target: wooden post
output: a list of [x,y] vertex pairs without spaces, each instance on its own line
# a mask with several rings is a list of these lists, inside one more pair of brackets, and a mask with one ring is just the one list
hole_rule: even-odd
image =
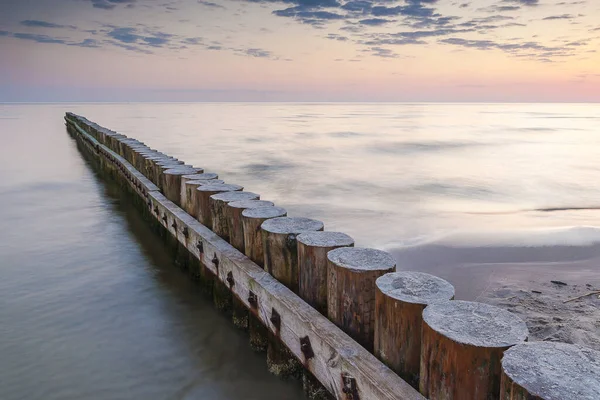
[[179,206],[181,205],[180,197],[181,189],[181,176],[188,175],[196,173],[200,174],[204,171],[200,168],[196,168],[178,167],[176,168],[168,169],[164,171],[162,177],[163,181],[162,188],[164,195],[170,200]]
[[452,300],[456,292],[453,286],[445,280],[426,273],[407,271],[385,274],[376,280],[375,325],[374,354],[412,386],[418,389],[420,364],[422,315],[424,308],[429,304]]
[[560,399],[595,400],[600,399],[600,351],[593,350],[579,345],[553,342],[532,342],[517,345],[507,350],[501,362],[502,370],[500,400],[549,400]]
[[297,240],[299,283],[299,296],[315,309],[325,315],[327,314],[327,253],[334,249],[342,247],[350,247],[354,246],[354,240],[349,236],[343,233],[337,232],[317,232],[308,232],[298,235]]
[[261,225],[264,256],[264,268],[274,277],[293,291],[294,293],[298,293],[299,280],[298,267],[298,257],[296,236],[302,233],[313,231],[322,231],[325,225],[320,221],[306,218],[292,217],[278,217],[266,221]]
[[375,280],[385,274],[394,271],[396,264],[394,258],[385,251],[367,248],[343,247],[330,251],[327,256],[328,260],[328,318],[369,351],[373,351],[375,310]]
[[264,257],[262,236],[260,228],[263,222],[269,219],[286,216],[288,212],[284,209],[279,207],[261,207],[255,208],[247,209],[242,212],[242,222],[244,234],[244,239],[245,247],[244,254],[259,266],[264,267]]
[[199,222],[210,229],[212,226],[209,201],[210,196],[219,193],[233,191],[242,191],[243,187],[238,185],[230,184],[206,184],[198,187],[195,192],[198,205],[197,210],[198,217],[197,218]]
[[450,400],[455,399],[486,400],[499,399],[501,367],[500,361],[505,350],[526,340],[528,332],[525,322],[515,315],[501,308],[481,303],[462,301],[449,301],[426,306],[423,315],[420,378],[419,390],[424,396],[433,399],[441,398]]
[[185,182],[186,198],[186,202],[182,204],[184,210],[190,215],[197,219],[198,217],[198,198],[200,194],[195,190],[200,186],[211,184],[211,185],[218,184],[222,184],[226,183],[222,180],[216,179],[212,179],[210,180],[194,180]]
[[225,240],[230,242],[230,237],[228,221],[227,222],[226,208],[227,204],[233,201],[250,200],[257,200],[261,198],[257,193],[237,191],[239,192],[228,192],[220,193],[210,196],[209,201],[209,206],[211,215],[212,229],[215,233]]
[[[218,175],[214,173],[199,173],[195,174],[181,176],[180,200],[180,207],[187,211],[188,195],[188,189],[186,185],[187,181],[194,181],[203,180],[210,181],[218,179]],[[190,198],[191,196],[191,192],[190,190]],[[214,182],[212,183],[218,183]],[[223,182],[218,182],[219,183]]]
[[155,168],[154,175],[156,179],[156,184],[162,191],[162,175],[163,171],[171,168],[180,167],[185,164],[181,161],[168,157],[155,163]]
[[244,200],[240,201],[236,201],[228,203],[226,209],[226,215],[228,222],[230,238],[230,243],[238,250],[243,253],[245,251],[244,234],[242,219],[242,213],[245,209],[274,206],[273,202],[262,200]]
[[[268,219],[287,215],[287,211],[279,207],[274,207],[272,204],[256,208],[252,207],[243,210],[241,219],[244,239],[244,254],[261,267],[264,265],[262,238],[260,227],[262,223]],[[256,351],[267,351],[269,340],[271,334],[266,326],[263,325],[257,314],[261,311],[256,298],[249,314],[248,327],[251,347]],[[261,201],[252,200],[256,203]]]

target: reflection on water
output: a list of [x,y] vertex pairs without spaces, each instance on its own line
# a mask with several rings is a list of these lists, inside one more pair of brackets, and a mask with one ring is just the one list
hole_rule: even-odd
[[63,107],[46,106],[34,108],[0,108],[0,115],[18,115],[18,119],[0,121],[1,141],[9,146],[0,147],[0,340],[0,400],[30,399],[210,399],[303,399],[298,383],[283,382],[268,373],[263,355],[254,353],[249,347],[247,336],[234,328],[229,320],[215,311],[213,307],[172,263],[162,244],[116,187],[103,183],[83,160],[61,122]]

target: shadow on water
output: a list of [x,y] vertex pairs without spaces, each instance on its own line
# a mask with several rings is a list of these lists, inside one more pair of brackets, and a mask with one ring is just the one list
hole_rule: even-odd
[[256,353],[250,348],[247,334],[235,328],[227,316],[218,312],[214,307],[212,301],[175,263],[172,255],[160,236],[152,230],[130,198],[115,182],[103,177],[96,165],[85,164],[91,170],[105,197],[110,200],[113,212],[120,216],[132,240],[137,244],[147,262],[145,268],[159,287],[157,295],[171,298],[163,306],[168,308],[163,314],[169,317],[170,330],[167,334],[175,336],[174,340],[180,341],[179,345],[186,348],[196,371],[192,370],[180,384],[178,389],[169,400],[188,399],[206,399],[215,400],[239,398],[247,399],[276,400],[287,399],[291,400],[304,399],[300,383],[295,381],[284,381],[270,374],[267,369],[264,354]]

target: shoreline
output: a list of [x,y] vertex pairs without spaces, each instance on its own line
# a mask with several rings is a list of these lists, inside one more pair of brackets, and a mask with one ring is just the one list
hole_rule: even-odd
[[558,341],[583,345],[600,351],[600,294],[586,295],[600,290],[600,244],[581,246],[550,246],[528,247],[489,246],[485,247],[456,247],[431,243],[390,250],[398,262],[398,270],[416,270],[430,273],[448,280],[456,289],[456,299],[479,301],[498,306],[516,314],[525,320],[530,331],[529,341]]

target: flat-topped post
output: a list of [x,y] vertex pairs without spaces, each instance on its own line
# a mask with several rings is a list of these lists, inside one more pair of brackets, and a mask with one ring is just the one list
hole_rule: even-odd
[[226,213],[226,207],[228,203],[236,201],[249,200],[260,200],[260,195],[250,192],[234,191],[232,192],[226,192],[220,193],[210,196],[209,201],[209,206],[211,215],[212,229],[215,233],[230,243],[230,237],[229,226]]
[[306,232],[297,236],[298,265],[299,275],[299,295],[310,305],[326,316],[327,313],[327,253],[332,250],[342,247],[350,247],[354,246],[354,239],[344,233],[324,231],[316,231],[314,232]]
[[208,184],[197,187],[195,193],[197,201],[197,218],[200,223],[209,228],[211,228],[212,224],[209,199],[214,194],[233,191],[243,191],[243,186],[232,184]]
[[501,368],[500,361],[505,350],[526,340],[528,336],[528,330],[524,321],[515,315],[501,308],[481,303],[464,301],[450,301],[426,306],[423,315],[420,379],[419,389],[422,394],[431,399],[455,399],[488,400],[499,399]]
[[185,167],[176,167],[163,171],[162,177],[162,186],[163,192],[168,199],[180,206],[181,204],[180,198],[181,188],[181,177],[185,175],[196,174],[202,174],[203,170],[202,168]]
[[247,209],[242,212],[242,222],[244,234],[244,239],[245,247],[244,254],[261,267],[264,267],[264,249],[261,228],[262,223],[266,220],[279,217],[283,217],[287,215],[287,211],[280,207],[260,207]]
[[270,274],[289,288],[294,292],[298,293],[299,280],[298,267],[298,258],[296,237],[301,233],[313,231],[322,231],[325,225],[320,221],[312,219],[299,217],[278,217],[263,222],[261,226],[263,242],[264,260],[265,260],[264,267]]
[[210,180],[188,180],[183,184],[182,182],[182,189],[184,185],[185,187],[186,194],[185,203],[182,203],[182,208],[190,215],[197,219],[198,217],[198,199],[201,195],[196,190],[198,187],[209,184],[211,185],[218,184],[224,184],[225,182],[219,179],[212,179]]
[[[210,181],[218,179],[218,175],[215,173],[199,173],[187,175],[180,176],[180,207],[187,211],[188,195],[188,189],[185,184],[189,181],[196,181],[203,180]],[[213,182],[216,183],[223,183],[221,182]],[[190,193],[189,197],[191,197],[191,190]]]
[[445,280],[426,273],[409,271],[400,271],[384,275],[376,280],[375,323],[374,354],[412,386],[418,389],[420,364],[422,319],[422,314],[425,307],[430,304],[448,301],[454,298],[455,290],[453,286]]
[[516,345],[505,352],[501,362],[502,370],[500,400],[560,400],[564,399],[591,400],[600,399],[600,352],[578,345],[554,342],[533,342]]
[[375,280],[386,273],[395,271],[396,263],[393,257],[389,253],[376,249],[352,247],[343,247],[330,251],[327,256],[328,260],[328,318],[369,351],[373,350],[375,310]]
[[230,243],[239,251],[243,253],[245,250],[244,233],[242,221],[242,212],[247,209],[265,207],[271,207],[275,205],[272,202],[263,200],[244,200],[240,201],[229,202],[226,207],[226,217],[228,222],[230,238]]

